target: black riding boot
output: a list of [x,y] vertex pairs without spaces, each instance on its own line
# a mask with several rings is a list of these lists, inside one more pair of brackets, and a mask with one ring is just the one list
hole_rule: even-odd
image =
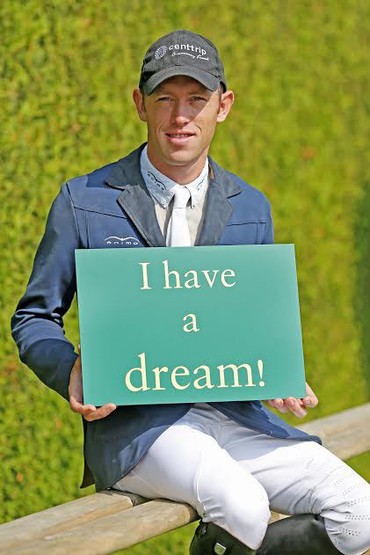
[[335,547],[329,538],[324,525],[323,519],[317,515],[307,514],[302,515],[297,515],[280,520],[273,523],[268,526],[267,531],[261,546],[256,552],[257,555],[335,555],[340,553]]
[[226,531],[214,523],[205,523],[201,522],[196,530],[190,546],[190,555],[254,555],[256,552],[243,544]]

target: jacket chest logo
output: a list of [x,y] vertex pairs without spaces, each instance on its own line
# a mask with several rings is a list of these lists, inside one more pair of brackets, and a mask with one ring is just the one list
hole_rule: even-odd
[[131,236],[123,237],[112,235],[105,238],[104,241],[107,246],[124,246],[131,247],[140,245],[140,241],[135,237]]

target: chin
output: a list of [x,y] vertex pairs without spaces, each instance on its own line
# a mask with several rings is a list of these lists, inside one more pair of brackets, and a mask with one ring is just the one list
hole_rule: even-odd
[[190,153],[180,152],[174,152],[176,153],[171,153],[171,154],[167,159],[167,163],[171,164],[172,165],[185,165],[192,164],[196,158],[193,158],[195,157],[188,154]]

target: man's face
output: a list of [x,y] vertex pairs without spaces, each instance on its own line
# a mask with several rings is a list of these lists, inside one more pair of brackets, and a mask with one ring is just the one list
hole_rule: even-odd
[[220,96],[219,91],[211,92],[197,81],[189,77],[183,76],[177,76],[164,81],[151,95],[143,97],[137,88],[134,92],[134,99],[140,118],[147,123],[148,131],[148,155],[153,164],[163,173],[171,177],[184,170],[188,174],[193,174],[197,177],[204,165],[207,154],[218,122],[224,121],[231,107],[233,100],[233,94],[230,90]]

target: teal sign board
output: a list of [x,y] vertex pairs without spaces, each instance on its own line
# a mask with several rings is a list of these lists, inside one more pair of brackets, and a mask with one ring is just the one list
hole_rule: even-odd
[[123,405],[265,399],[292,396],[301,397],[305,395],[304,365],[294,249],[294,245],[254,245],[250,246],[226,246],[76,250],[76,257],[81,350],[83,374],[84,402],[99,405],[109,402]]

